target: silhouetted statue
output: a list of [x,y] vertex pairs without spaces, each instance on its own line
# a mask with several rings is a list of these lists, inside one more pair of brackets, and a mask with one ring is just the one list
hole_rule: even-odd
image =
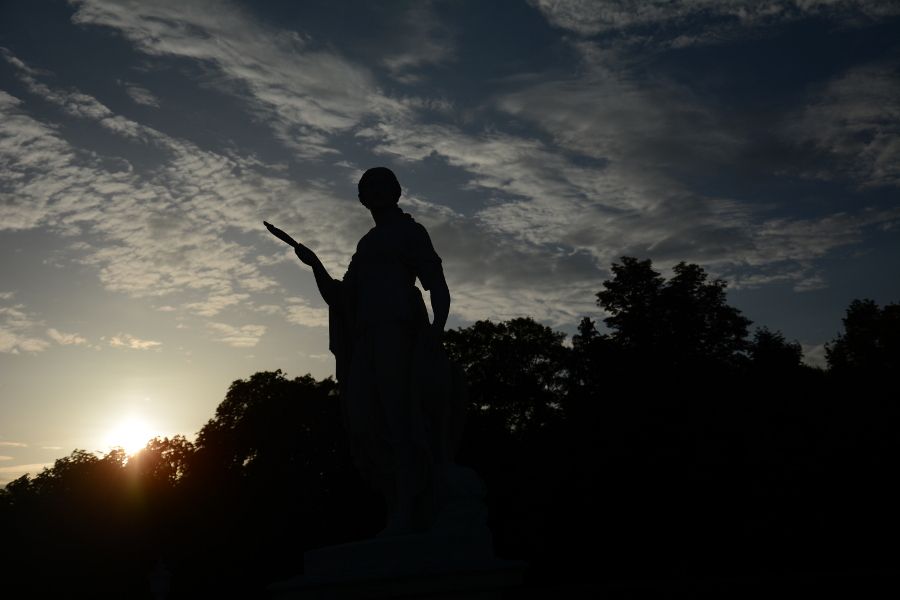
[[[379,536],[483,526],[483,507],[475,506],[483,493],[480,482],[472,471],[455,466],[452,461],[461,433],[465,394],[461,371],[450,363],[440,341],[450,308],[450,295],[439,258],[424,227],[398,207],[401,188],[392,170],[380,167],[367,170],[358,183],[358,199],[371,213],[376,224],[360,241],[342,280],[332,278],[314,252],[267,223],[270,232],[292,245],[301,261],[313,269],[318,288],[329,309],[330,348],[335,356],[344,419],[355,463],[363,475],[384,495],[388,509],[387,525]],[[423,297],[415,285],[416,278],[429,293],[434,317],[430,323]]]

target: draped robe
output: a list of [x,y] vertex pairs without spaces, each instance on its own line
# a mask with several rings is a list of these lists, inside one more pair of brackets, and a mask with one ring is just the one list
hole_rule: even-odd
[[427,310],[422,295],[414,285],[417,277],[426,291],[443,279],[441,262],[424,227],[397,208],[361,238],[343,280],[331,280],[322,292],[329,307],[329,347],[335,358],[344,422],[356,468],[384,495],[390,509],[393,503],[399,469],[403,469],[416,492],[415,519],[420,529],[428,528],[440,510],[446,486],[445,479],[461,435],[465,396],[461,370],[451,364],[442,348],[429,343]]

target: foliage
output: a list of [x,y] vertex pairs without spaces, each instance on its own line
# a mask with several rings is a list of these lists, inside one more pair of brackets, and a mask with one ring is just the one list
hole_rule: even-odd
[[[472,398],[459,461],[475,468],[487,482],[491,530],[500,556],[528,559],[530,582],[645,580],[654,578],[752,576],[760,572],[821,572],[890,566],[868,534],[895,535],[896,496],[885,474],[896,471],[898,403],[886,393],[866,385],[898,369],[898,305],[856,300],[848,308],[843,331],[827,348],[828,373],[803,366],[800,344],[762,326],[748,339],[749,321],[726,302],[725,281],[711,280],[699,266],[679,263],[668,280],[654,270],[650,261],[623,257],[597,295],[608,332],[584,317],[567,347],[564,334],[528,318],[480,322],[445,333],[447,351],[466,371]],[[172,597],[264,597],[268,583],[296,575],[305,549],[367,537],[382,527],[383,505],[352,467],[342,428],[338,390],[334,380],[287,376],[279,369],[236,380],[193,442],[182,436],[152,440],[132,458],[119,448],[104,455],[76,450],[36,476],[23,476],[0,490],[0,562],[31,588],[27,596],[115,598],[149,598],[148,576],[162,564],[173,574]],[[23,596],[6,583],[4,595]]]
[[544,426],[558,417],[565,377],[567,350],[563,345],[564,335],[536,322],[530,318],[518,318],[502,323],[479,321],[467,328],[448,331],[445,336],[445,346],[451,358],[465,369],[470,385],[470,396],[474,410],[484,412],[488,418],[499,422],[512,431],[523,431]]
[[709,282],[707,273],[698,265],[681,262],[673,268],[674,274],[668,281],[653,269],[650,260],[641,261],[631,257],[623,257],[621,263],[612,264],[613,279],[603,282],[603,290],[597,293],[597,303],[611,315],[604,319],[614,341],[626,349],[647,356],[652,360],[680,366],[710,365],[708,363],[732,364],[746,347],[747,328],[751,324],[737,309],[727,304],[725,291],[727,284],[718,278]]
[[838,335],[826,348],[826,358],[831,371],[841,374],[879,375],[897,372],[900,367],[900,304],[888,304],[882,309],[871,299],[853,300],[847,310],[843,320],[844,332]]
[[788,342],[780,331],[772,331],[765,327],[761,327],[756,330],[752,341],[749,345],[748,354],[753,368],[758,371],[769,372],[780,374],[786,371],[802,368],[802,362],[803,354],[801,345],[797,342]]

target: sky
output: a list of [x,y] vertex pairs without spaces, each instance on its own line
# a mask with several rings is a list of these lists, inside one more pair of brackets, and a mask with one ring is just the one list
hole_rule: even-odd
[[80,448],[102,452],[135,436],[194,434],[213,414],[231,382],[265,369],[327,377],[335,366],[327,348],[327,312],[308,269],[261,225],[265,218],[315,250],[335,277],[342,275],[360,237],[374,224],[356,197],[356,182],[366,167],[388,166],[404,187],[400,206],[427,227],[443,262],[452,297],[450,327],[528,316],[571,335],[581,317],[604,318],[594,296],[621,255],[648,258],[666,275],[678,261],[693,262],[729,283],[728,300],[747,317],[802,343],[809,364],[823,364],[823,345],[839,333],[844,310],[855,297],[886,304],[900,298],[900,3],[859,0],[704,0],[356,2],[343,1],[265,2],[83,0],[27,2],[0,2],[0,485]]

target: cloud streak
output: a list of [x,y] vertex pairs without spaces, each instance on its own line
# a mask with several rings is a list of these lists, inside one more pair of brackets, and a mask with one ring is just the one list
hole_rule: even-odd
[[586,36],[615,33],[631,34],[633,42],[646,43],[652,40],[676,47],[706,43],[714,43],[739,36],[746,30],[790,22],[809,17],[830,17],[837,22],[860,16],[869,19],[877,19],[900,14],[900,7],[876,0],[772,0],[765,2],[754,0],[675,0],[664,2],[649,2],[641,0],[528,0],[553,25]]
[[52,340],[61,345],[89,345],[88,340],[82,336],[76,333],[67,333],[61,332],[54,328],[49,328],[46,333]]
[[134,84],[125,84],[125,91],[134,102],[138,104],[158,108],[160,105],[160,101],[152,92],[141,86]]
[[206,324],[209,330],[216,340],[236,348],[248,348],[257,346],[260,340],[266,331],[266,327],[262,325],[256,325],[250,324],[236,327],[225,323],[214,322]]
[[[0,91],[0,163],[6,167],[0,178],[8,190],[0,207],[0,229],[29,229],[44,225],[79,240],[72,255],[82,263],[96,267],[106,289],[138,297],[179,295],[196,299],[183,301],[186,309],[207,318],[246,300],[249,294],[279,289],[274,280],[263,272],[265,266],[253,260],[258,251],[255,246],[227,240],[229,232],[254,232],[264,239],[269,238],[260,225],[263,218],[274,220],[319,246],[322,258],[346,261],[352,246],[346,229],[362,229],[360,214],[334,218],[335,200],[325,188],[314,183],[302,189],[251,158],[204,151],[193,144],[114,115],[127,126],[120,133],[143,144],[147,140],[166,149],[170,157],[162,167],[150,172],[111,170],[101,160],[79,150],[64,140],[53,126],[36,120],[24,112],[21,100]],[[41,344],[21,338],[23,323],[20,318],[16,341],[6,335],[4,347],[40,350]],[[89,113],[81,111],[77,118],[96,120]],[[285,196],[299,199],[292,206],[284,203]]]
[[[592,298],[610,263],[623,254],[651,257],[664,268],[682,260],[697,262],[748,287],[788,281],[799,290],[814,290],[829,283],[815,263],[835,249],[861,242],[869,228],[892,226],[897,213],[889,208],[787,217],[768,212],[774,202],[752,202],[692,186],[688,176],[738,161],[751,145],[747,129],[685,85],[661,76],[637,76],[626,50],[579,37],[636,30],[691,21],[699,13],[746,27],[792,20],[802,13],[852,9],[877,19],[882,13],[868,4],[704,2],[643,3],[533,2],[552,24],[580,33],[569,40],[582,62],[572,73],[530,73],[509,81],[462,119],[451,101],[390,96],[378,74],[413,85],[430,66],[458,59],[454,34],[435,19],[433,7],[418,5],[405,16],[428,16],[421,38],[385,52],[366,66],[350,61],[336,45],[261,22],[236,3],[75,1],[74,22],[83,28],[100,27],[124,37],[145,57],[186,60],[208,72],[220,92],[239,99],[248,114],[266,124],[299,163],[275,164],[228,147],[213,151],[193,142],[182,132],[168,133],[127,118],[81,90],[52,88],[45,73],[4,52],[28,92],[55,105],[62,117],[102,128],[128,142],[137,154],[148,147],[162,154],[157,165],[140,168],[125,157],[105,157],[67,141],[56,121],[35,118],[18,97],[0,94],[0,159],[7,168],[1,176],[12,201],[0,206],[5,230],[45,227],[73,239],[73,259],[96,269],[104,288],[138,298],[159,298],[160,310],[198,317],[211,338],[236,347],[253,347],[262,339],[266,326],[236,324],[238,308],[304,326],[324,326],[326,310],[303,298],[282,305],[286,252],[260,229],[262,218],[274,222],[314,248],[330,267],[346,265],[355,241],[371,224],[352,198],[341,199],[334,189],[349,188],[358,174],[359,149],[414,170],[435,159],[459,178],[461,189],[478,194],[481,203],[464,212],[446,207],[435,189],[402,200],[431,231],[454,292],[454,313],[468,320],[528,315],[557,324],[596,310]],[[785,138],[840,157],[864,184],[897,185],[893,108],[872,116],[861,107],[896,105],[891,71],[849,72],[808,103]],[[137,84],[123,83],[134,102],[158,107],[163,100]],[[323,174],[300,182],[292,168],[305,160]],[[336,150],[348,150],[340,163],[328,164]],[[818,132],[812,124],[833,123]]]
[[115,348],[123,348],[135,350],[148,350],[160,347],[162,343],[158,341],[141,339],[126,333],[120,333],[110,338],[108,342],[109,346]]
[[[30,354],[35,354],[46,350],[50,344],[37,333],[43,324],[33,313],[29,312],[23,304],[10,302],[13,294],[9,294],[4,298],[0,298],[0,353],[19,354],[23,353]],[[3,441],[0,445],[6,445]]]
[[900,63],[875,63],[852,68],[828,82],[824,87],[786,128],[786,135],[796,143],[813,145],[830,167],[829,171],[822,169],[810,175],[831,180],[833,170],[858,182],[863,186],[885,186],[900,187]]
[[232,2],[195,2],[165,1],[149,3],[140,1],[75,0],[77,9],[72,18],[76,24],[105,26],[117,30],[143,52],[155,56],[174,56],[188,58],[210,66],[235,83],[247,105],[269,123],[278,138],[300,156],[311,158],[337,152],[324,142],[322,135],[347,130],[372,113],[398,109],[399,105],[379,93],[368,70],[353,64],[334,52],[313,47],[309,39],[295,32],[277,30],[264,26]]

